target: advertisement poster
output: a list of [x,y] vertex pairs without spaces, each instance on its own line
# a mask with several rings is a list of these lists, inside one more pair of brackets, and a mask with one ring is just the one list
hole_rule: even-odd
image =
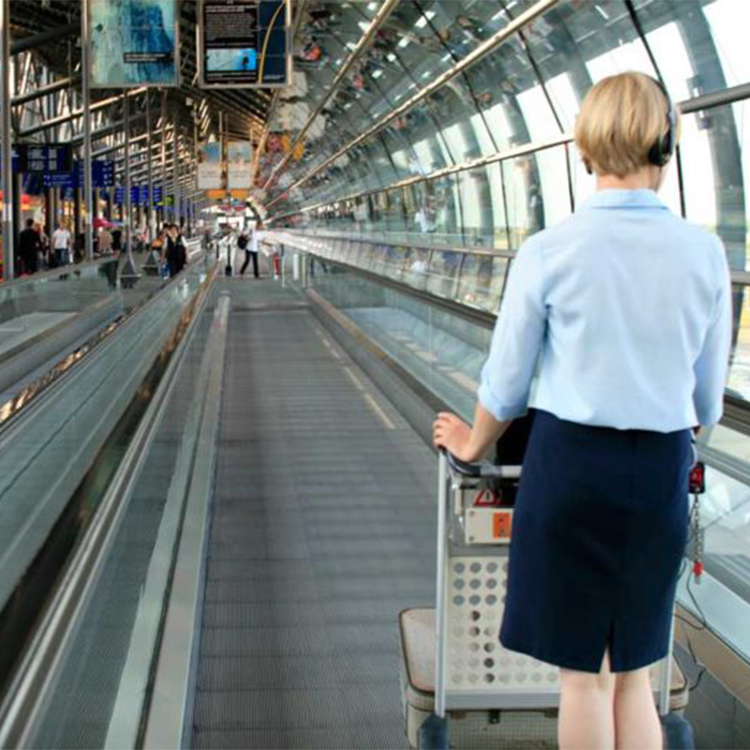
[[87,0],[91,67],[91,86],[102,88],[119,88],[149,86],[178,86],[178,51],[179,47],[176,5],[176,0]]
[[223,189],[223,178],[221,144],[219,141],[201,144],[198,149],[198,156],[197,179],[199,190],[210,190]]
[[233,140],[228,142],[227,149],[227,165],[228,187],[230,190],[235,189],[249,189],[252,185],[252,154],[251,143],[248,141]]
[[248,88],[290,85],[291,79],[291,58],[289,40],[289,0],[202,0],[199,12],[199,67],[201,87],[243,87]]

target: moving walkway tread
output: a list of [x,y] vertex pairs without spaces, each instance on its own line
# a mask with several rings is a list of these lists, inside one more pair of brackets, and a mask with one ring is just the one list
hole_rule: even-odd
[[217,471],[195,701],[193,747],[291,747],[362,748],[402,746],[404,739],[398,680],[397,613],[404,608],[434,601],[434,455],[334,342],[305,306],[266,281],[234,285],[217,462]]

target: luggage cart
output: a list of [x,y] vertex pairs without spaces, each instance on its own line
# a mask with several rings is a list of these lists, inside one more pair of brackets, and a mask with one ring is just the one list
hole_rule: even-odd
[[[444,452],[439,459],[437,566],[437,601],[435,610],[411,609],[400,614],[403,704],[409,745],[421,748],[448,748],[448,722],[451,726],[450,748],[557,748],[557,716],[560,689],[558,668],[503,648],[498,637],[503,612],[515,498],[521,473],[522,460],[531,425],[531,417],[514,422],[498,443],[496,463],[467,464]],[[670,652],[669,656],[652,668],[652,680],[661,716],[678,722],[683,737],[685,720],[679,718],[687,705],[687,683]],[[669,736],[669,721],[664,725]]]

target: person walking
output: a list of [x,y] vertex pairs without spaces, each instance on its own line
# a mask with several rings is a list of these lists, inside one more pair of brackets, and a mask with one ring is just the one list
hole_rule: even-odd
[[71,235],[64,220],[57,227],[52,238],[53,250],[57,266],[64,266],[70,264],[70,253]]
[[32,274],[38,272],[39,256],[42,247],[39,233],[36,229],[34,219],[30,218],[26,222],[26,228],[22,230],[19,236],[19,245],[20,273]]
[[[657,197],[679,137],[680,116],[657,80],[633,71],[601,80],[586,95],[575,128],[575,141],[587,169],[596,175],[597,191],[566,220],[527,239],[514,261],[481,380],[473,428],[452,414],[440,413],[433,427],[434,442],[465,461],[476,461],[529,405],[535,409],[514,516],[506,599],[500,638],[504,646],[561,668],[559,744],[562,749],[662,748],[662,736],[648,669],[668,653],[676,584],[688,533],[688,473],[693,460],[691,429],[714,424],[721,418],[731,336],[730,274],[721,240],[679,218]],[[538,379],[533,399],[529,392],[536,371]]]
[[238,239],[238,248],[244,249],[246,254],[244,262],[239,274],[242,276],[247,268],[248,264],[252,261],[253,267],[254,278],[259,278],[258,256],[259,252],[259,244],[263,235],[263,223],[259,218],[252,233],[252,237],[249,243],[247,235],[243,232]]
[[112,235],[107,226],[103,226],[99,232],[98,243],[98,251],[100,256],[110,255],[112,251]]

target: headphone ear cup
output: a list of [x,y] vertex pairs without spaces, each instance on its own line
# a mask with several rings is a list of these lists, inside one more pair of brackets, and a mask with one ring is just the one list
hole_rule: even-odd
[[665,166],[672,156],[675,150],[676,128],[676,115],[673,104],[668,98],[667,127],[666,132],[654,143],[649,151],[647,156],[649,163],[659,167]]
[[647,157],[650,164],[659,167],[665,166],[671,155],[671,151],[668,150],[668,145],[666,137],[660,137],[652,146],[648,153]]

